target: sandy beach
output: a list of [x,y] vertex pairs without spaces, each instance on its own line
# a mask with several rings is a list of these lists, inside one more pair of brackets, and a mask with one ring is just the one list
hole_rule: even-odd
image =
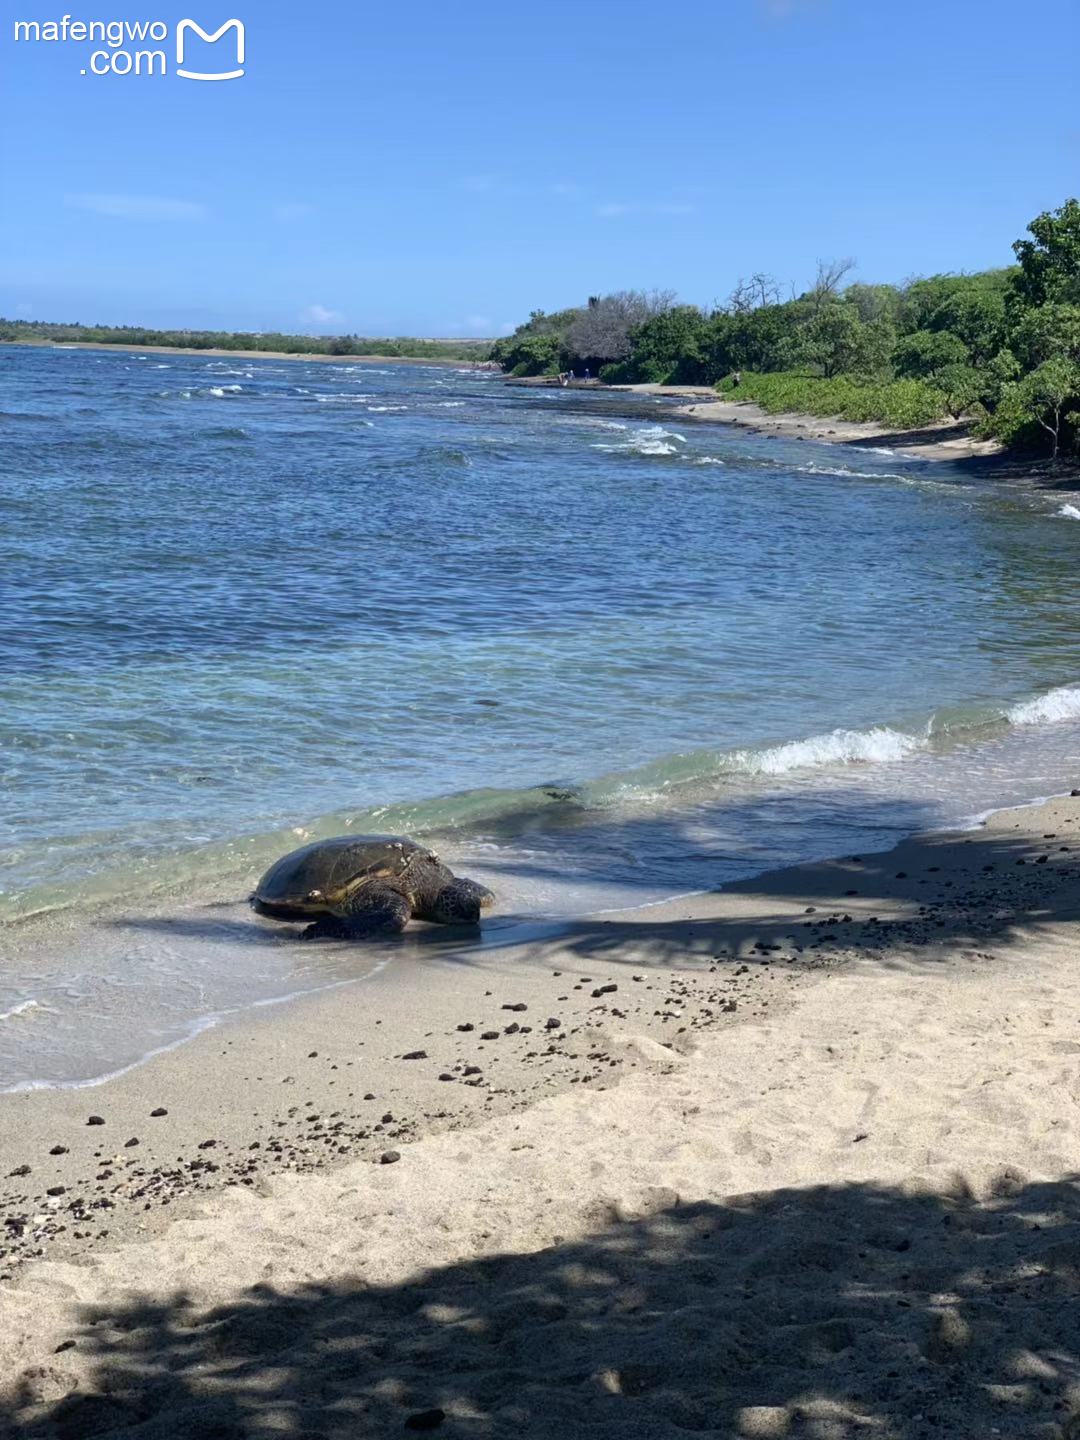
[[753,402],[719,399],[711,387],[638,384],[610,387],[632,393],[665,395],[690,402],[676,408],[675,414],[690,420],[737,425],[760,433],[797,439],[818,440],[841,444],[886,446],[917,458],[950,461],[991,460],[1003,452],[997,441],[972,437],[970,421],[943,419],[922,431],[896,431],[878,424],[853,422],[838,418],[791,414],[770,415]]
[[[994,463],[999,460],[1026,473],[1033,468],[1030,462],[1005,457],[999,442],[974,438],[969,421],[945,418],[925,429],[897,431],[875,423],[852,422],[840,418],[791,413],[770,415],[753,402],[721,399],[712,386],[650,383],[608,385],[591,379],[572,383],[570,388],[602,390],[645,396],[656,396],[688,402],[673,406],[671,414],[685,420],[733,425],[766,435],[867,447],[887,447],[916,458],[959,462],[976,461],[998,468]],[[507,379],[507,383],[519,386],[556,386],[558,381],[549,377]]]
[[724,891],[504,939],[226,1024],[99,1087],[0,1096],[0,1213],[7,1235],[0,1267],[1,1434],[383,1436],[411,1429],[452,1435],[743,1436],[1075,1436],[1080,1420],[1080,1367],[1073,1321],[1080,1249],[1077,926],[1080,915],[1080,796],[995,815],[977,832],[919,837],[889,851],[778,871]]

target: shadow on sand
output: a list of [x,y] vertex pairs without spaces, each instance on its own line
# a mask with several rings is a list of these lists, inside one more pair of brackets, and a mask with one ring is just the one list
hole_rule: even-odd
[[[703,963],[720,967],[760,960],[778,950],[803,962],[854,949],[883,966],[913,963],[912,956],[953,942],[1002,949],[1033,939],[1047,919],[1051,892],[1056,919],[1080,918],[1080,828],[1071,825],[1058,836],[1045,838],[1045,850],[1034,849],[1029,836],[997,830],[923,836],[908,846],[811,863],[736,880],[720,890],[738,896],[738,910],[725,915],[715,901],[687,905],[684,917],[672,918],[672,907],[627,909],[556,919],[495,913],[478,928],[412,924],[403,935],[364,942],[298,941],[304,926],[260,919],[240,903],[172,914],[120,916],[107,923],[116,928],[157,933],[173,939],[277,946],[296,944],[307,967],[332,966],[347,953],[384,953],[419,961],[474,965],[520,956],[537,964],[574,957],[584,965],[679,967]],[[483,878],[505,896],[526,887],[554,888],[565,878],[568,848],[579,845],[583,867],[598,886],[638,883],[648,895],[661,872],[675,889],[680,864],[699,881],[698,894],[708,891],[707,877],[727,859],[720,845],[702,850],[701,814],[621,818],[569,808],[523,842],[523,822],[516,816],[493,822],[486,829],[495,846]],[[892,842],[898,829],[918,831],[932,819],[925,807],[852,797],[844,828],[867,839]],[[750,831],[761,822],[761,799],[716,807],[720,828]]]
[[299,1440],[363,1440],[427,1430],[448,1436],[675,1440],[693,1434],[825,1440],[1074,1436],[1080,1412],[1080,1189],[1074,1181],[1029,1184],[1019,1172],[1004,1170],[986,1180],[978,1199],[959,1177],[948,1195],[853,1185],[781,1191],[684,1206],[668,1191],[645,1192],[642,1217],[598,1216],[594,1234],[535,1253],[499,1255],[435,1269],[398,1285],[368,1285],[348,1275],[286,1292],[260,1284],[227,1304],[206,1307],[183,1295],[153,1302],[123,1298],[103,1309],[85,1309],[59,1352],[23,1376],[9,1376],[0,1433],[9,1437],[209,1440],[280,1435]]

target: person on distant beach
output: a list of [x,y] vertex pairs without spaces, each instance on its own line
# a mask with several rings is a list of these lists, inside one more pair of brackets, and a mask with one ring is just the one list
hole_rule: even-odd
[[738,388],[741,383],[741,372],[735,371],[732,376],[732,384],[733,388]]

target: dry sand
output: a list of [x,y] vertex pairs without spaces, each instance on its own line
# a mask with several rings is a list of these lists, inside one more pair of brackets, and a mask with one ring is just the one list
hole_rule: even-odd
[[96,1089],[0,1099],[0,1216],[11,1237],[0,1270],[0,1434],[39,1435],[374,1437],[427,1430],[454,1437],[768,1437],[1075,1436],[1080,1433],[1080,979],[1080,796],[995,816],[979,833],[914,839],[891,852],[780,871],[725,892],[594,920],[384,978],[229,1025]]

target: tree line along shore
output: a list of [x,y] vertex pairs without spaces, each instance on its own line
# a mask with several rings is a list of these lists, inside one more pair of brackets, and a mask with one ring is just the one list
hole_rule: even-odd
[[970,419],[977,434],[1014,449],[1075,458],[1080,445],[1080,203],[1071,198],[1057,210],[1041,213],[1012,247],[1016,264],[970,274],[940,274],[896,284],[849,283],[854,260],[820,261],[811,287],[784,300],[774,277],[760,272],[740,281],[725,303],[710,309],[678,303],[670,291],[624,291],[590,297],[585,305],[549,314],[537,310],[511,335],[494,343],[490,355],[515,376],[567,374],[618,384],[654,383],[714,386],[721,395],[754,402],[769,414],[792,412],[883,424],[898,430],[923,428],[947,417]]
[[67,344],[195,351],[219,351],[263,355],[438,360],[486,362],[490,359],[492,340],[419,338],[415,337],[376,338],[353,335],[329,336],[298,335],[281,332],[231,332],[151,329],[147,327],[90,325],[0,318],[0,343]]
[[108,345],[275,355],[452,361],[495,366],[516,377],[572,375],[613,384],[711,385],[721,396],[753,402],[768,414],[792,413],[882,424],[894,430],[920,430],[946,418],[969,420],[975,435],[1017,451],[1076,460],[1080,454],[1080,202],[1070,198],[1060,208],[1039,214],[1012,247],[1015,263],[979,272],[916,277],[898,285],[852,282],[853,259],[820,261],[810,287],[783,300],[778,280],[762,271],[740,280],[724,303],[708,308],[679,303],[673,291],[619,291],[590,297],[585,304],[552,313],[537,310],[510,335],[500,339],[383,338],[173,330],[0,319],[0,342]]

